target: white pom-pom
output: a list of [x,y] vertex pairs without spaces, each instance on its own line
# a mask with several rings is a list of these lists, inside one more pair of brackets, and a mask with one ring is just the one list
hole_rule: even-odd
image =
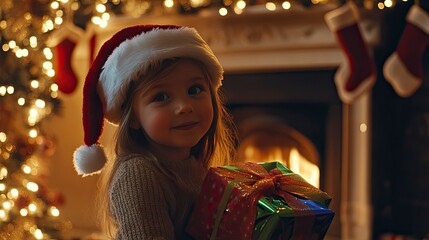
[[94,144],[90,146],[83,145],[78,148],[74,153],[73,160],[75,169],[79,175],[83,175],[83,177],[91,175],[100,173],[106,162],[107,158],[102,146],[98,144]]

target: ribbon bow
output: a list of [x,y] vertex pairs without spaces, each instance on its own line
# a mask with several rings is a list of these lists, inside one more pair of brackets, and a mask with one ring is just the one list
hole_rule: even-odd
[[[259,164],[248,162],[244,162],[230,166],[217,168],[217,172],[228,180],[233,185],[229,191],[226,189],[218,210],[213,231],[210,239],[217,239],[218,233],[220,238],[225,231],[229,235],[235,235],[239,234],[245,239],[249,239],[252,237],[253,227],[256,219],[257,211],[257,205],[260,198],[264,196],[277,196],[282,198],[293,211],[298,218],[295,218],[294,229],[292,236],[293,240],[310,239],[311,230],[314,222],[314,215],[309,207],[297,198],[298,197],[311,200],[326,206],[330,199],[329,195],[308,183],[300,176],[292,172],[283,173],[278,167],[268,171]],[[247,213],[239,222],[239,226],[235,227],[237,220],[230,217],[224,217],[224,214],[236,214],[244,211]],[[236,197],[232,198],[230,196],[234,189],[236,189]]]

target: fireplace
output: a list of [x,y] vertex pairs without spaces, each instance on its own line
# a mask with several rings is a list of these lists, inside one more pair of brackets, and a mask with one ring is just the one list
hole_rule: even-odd
[[[226,102],[240,131],[241,141],[239,152],[240,159],[252,161],[279,160],[300,171],[334,199],[329,207],[337,213],[325,239],[372,239],[371,179],[370,166],[371,151],[370,146],[371,124],[370,107],[371,97],[368,93],[351,105],[345,105],[340,102],[333,81],[333,77],[338,66],[345,59],[334,36],[328,29],[324,21],[324,14],[336,6],[323,5],[308,9],[282,10],[268,12],[263,9],[254,9],[239,15],[220,16],[216,13],[202,12],[196,15],[182,16],[146,16],[142,19],[124,18],[112,19],[107,30],[94,28],[97,37],[96,49],[115,32],[124,27],[139,24],[173,24],[195,27],[211,47],[219,59],[225,70],[225,77],[222,88]],[[369,45],[377,45],[379,32],[378,24],[374,17],[363,13],[361,24],[364,36]]]
[[[329,193],[333,198],[330,208],[338,214],[340,209],[341,155],[341,133],[342,105],[337,95],[332,79],[335,69],[315,70],[272,72],[244,73],[226,74],[222,88],[227,105],[239,130],[240,140],[240,147],[238,153],[238,160],[243,161],[263,162],[268,161],[279,161],[304,177],[307,181]],[[328,233],[334,239],[340,237],[340,218],[337,216],[332,223]]]

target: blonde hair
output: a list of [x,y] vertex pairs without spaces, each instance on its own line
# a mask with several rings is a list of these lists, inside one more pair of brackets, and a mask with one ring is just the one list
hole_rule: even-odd
[[[99,181],[99,189],[97,198],[100,223],[103,230],[108,236],[113,237],[116,231],[117,226],[110,210],[110,204],[109,191],[112,179],[121,162],[125,161],[130,154],[140,154],[144,155],[148,158],[155,158],[145,146],[147,146],[145,137],[142,131],[131,128],[130,126],[135,117],[133,110],[134,101],[136,93],[149,88],[156,80],[161,78],[171,72],[181,58],[165,59],[158,63],[151,65],[145,75],[141,76],[131,83],[128,90],[130,96],[123,105],[123,109],[120,123],[116,131],[115,140],[116,140],[115,151],[116,156],[114,161],[108,161]],[[198,143],[191,149],[191,153],[197,160],[202,161],[204,167],[207,169],[212,166],[218,166],[231,164],[234,160],[237,147],[237,131],[231,116],[223,104],[223,97],[219,89],[215,86],[206,69],[202,63],[196,60],[189,59],[201,67],[209,83],[214,115],[212,124],[208,131]],[[180,179],[177,179],[173,172],[162,171],[169,177],[174,179],[180,183]]]

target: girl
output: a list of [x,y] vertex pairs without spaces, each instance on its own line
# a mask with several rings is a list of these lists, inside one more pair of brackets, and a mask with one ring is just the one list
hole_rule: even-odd
[[103,45],[85,80],[83,108],[83,121],[85,136],[85,145],[77,149],[74,155],[74,164],[78,173],[85,176],[100,172],[106,160],[102,146],[98,143],[104,119],[118,126],[116,136],[115,157],[114,161],[109,161],[101,179],[99,210],[103,219],[103,226],[109,234],[117,239],[186,239],[185,226],[196,197],[209,166],[230,164],[236,148],[236,131],[231,119],[221,101],[219,90],[223,76],[223,69],[207,44],[193,28],[170,26],[135,26],[124,29],[116,34]]

